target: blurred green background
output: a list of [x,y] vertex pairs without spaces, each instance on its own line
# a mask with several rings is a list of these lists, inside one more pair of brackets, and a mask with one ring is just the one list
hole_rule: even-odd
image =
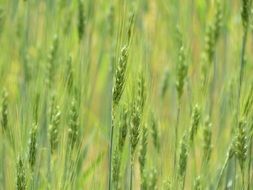
[[[26,167],[28,189],[107,189],[108,171],[108,155],[112,84],[114,71],[119,58],[121,47],[126,43],[129,14],[134,13],[135,17],[127,67],[126,84],[122,102],[127,103],[134,99],[133,92],[138,72],[142,67],[145,72],[147,83],[147,100],[144,117],[148,119],[153,112],[158,124],[160,149],[158,153],[152,144],[152,131],[149,127],[147,159],[147,166],[148,170],[156,169],[157,181],[157,189],[162,189],[164,180],[171,179],[174,172],[173,160],[174,142],[174,129],[176,121],[177,108],[176,79],[176,67],[178,60],[176,33],[179,26],[185,44],[186,60],[188,67],[188,73],[181,104],[181,111],[179,125],[179,139],[183,136],[184,131],[190,127],[192,107],[198,103],[201,107],[203,119],[209,115],[212,122],[212,151],[209,169],[204,175],[204,182],[214,183],[218,172],[225,158],[227,149],[232,137],[233,123],[237,113],[235,108],[240,64],[240,58],[243,29],[241,22],[241,1],[221,1],[222,18],[220,36],[216,46],[213,66],[215,71],[212,92],[212,101],[202,94],[201,81],[201,62],[205,46],[206,30],[208,25],[214,20],[215,12],[215,1],[209,0],[83,0],[81,5],[79,0],[0,0],[0,91],[6,90],[8,94],[8,123],[12,136],[12,143],[1,135],[0,140],[1,145],[0,162],[0,189],[15,189],[17,159],[20,154],[26,161],[28,149],[29,133],[32,127],[35,101],[39,94],[39,131],[38,136],[36,170],[32,172]],[[73,178],[64,178],[66,154],[68,115],[71,103],[71,96],[68,91],[67,77],[70,71],[68,63],[70,55],[73,72],[73,85],[78,96],[78,102],[81,142],[80,147],[72,157],[78,169]],[[59,126],[60,142],[57,154],[51,155],[48,146],[48,114],[50,98],[54,95],[62,114]],[[191,189],[195,179],[201,172],[201,161],[203,156],[203,136],[199,131],[195,145],[195,153],[190,151],[187,169],[185,189]],[[244,79],[242,87],[242,101],[247,96],[252,79],[252,28],[250,23],[246,53],[246,62],[244,70]],[[48,64],[53,47],[54,39],[58,40],[53,64],[51,85],[47,85]],[[134,183],[134,189],[139,189],[140,181],[138,164],[136,164]],[[84,17],[82,35],[80,38],[79,24],[80,10]],[[124,161],[126,165],[129,161],[127,148],[125,146]],[[227,173],[227,181],[230,181],[230,172],[234,173],[233,168]],[[211,115],[206,111],[212,105]],[[196,160],[192,159],[194,153]],[[122,171],[128,172],[126,168]]]

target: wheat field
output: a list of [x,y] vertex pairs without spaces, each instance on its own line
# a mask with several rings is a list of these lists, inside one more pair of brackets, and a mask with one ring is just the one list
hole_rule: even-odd
[[84,0],[0,0],[0,190],[105,190],[217,190],[221,189],[234,190],[253,190],[253,37],[253,17],[252,0]]

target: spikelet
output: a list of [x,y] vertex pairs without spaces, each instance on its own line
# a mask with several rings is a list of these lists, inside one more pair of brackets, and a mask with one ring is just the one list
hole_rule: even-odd
[[154,113],[152,113],[151,120],[151,135],[152,133],[153,142],[154,146],[158,153],[160,150],[160,142],[159,137],[158,124],[156,119]]
[[147,145],[147,127],[145,124],[143,127],[141,139],[141,143],[139,157],[140,168],[141,174],[143,174],[145,166],[146,161]]
[[114,26],[115,14],[115,10],[113,5],[111,5],[109,10],[108,17],[108,21],[109,25],[108,23],[109,28],[108,31],[110,36],[112,37],[114,32]]
[[220,34],[222,20],[223,16],[222,15],[222,11],[221,6],[219,1],[216,1],[216,8],[214,20],[211,24],[210,23],[207,27],[205,38],[205,44],[204,51],[202,57],[202,64],[201,68],[202,72],[202,85],[205,85],[207,81],[207,75],[209,71],[209,67],[210,65],[213,61],[215,49],[215,47],[218,41]]
[[148,190],[149,189],[148,184],[149,186],[148,182],[149,184],[149,174],[147,170],[145,169],[143,173],[141,175],[140,189],[143,190]]
[[165,69],[162,79],[160,89],[160,97],[163,99],[167,91],[169,85],[169,81],[170,73],[168,69]]
[[193,189],[196,190],[202,190],[203,188],[201,184],[201,180],[200,176],[197,176],[194,182],[194,186]]
[[242,170],[244,169],[244,165],[247,157],[247,142],[246,129],[246,121],[243,119],[239,121],[238,129],[237,134],[237,136],[234,145],[235,152],[235,156],[236,156],[239,162],[240,166]]
[[129,16],[129,19],[127,32],[128,46],[129,44],[131,39],[132,33],[132,29],[134,21],[134,16],[135,16],[133,12],[131,12]]
[[30,167],[33,172],[35,164],[36,163],[37,149],[37,134],[38,128],[37,123],[34,123],[30,133],[29,146],[29,150],[28,159]]
[[121,52],[119,60],[116,68],[116,72],[114,78],[113,93],[112,91],[113,97],[113,107],[117,106],[121,98],[122,94],[124,90],[125,82],[125,76],[128,58],[128,50],[132,34],[132,29],[134,16],[132,13],[129,19],[129,23],[127,31],[127,36],[128,38],[127,45],[123,46],[123,47],[121,50]]
[[32,127],[30,133],[28,145],[28,160],[30,167],[30,168],[33,172],[36,162],[37,150],[37,142],[38,124],[38,115],[39,103],[39,99],[40,97],[38,93],[37,93],[35,97],[35,100],[33,110],[33,117],[34,121],[32,125]]
[[122,153],[126,138],[128,130],[128,111],[126,107],[124,107],[122,112],[121,113],[121,118],[119,126],[119,135],[118,142],[119,152]]
[[248,30],[247,29],[249,23],[250,11],[250,0],[242,0],[242,4],[241,15],[242,22],[244,29],[244,30]]
[[46,82],[49,87],[51,88],[54,77],[55,64],[56,56],[58,49],[59,44],[58,43],[59,39],[58,41],[58,37],[59,36],[55,35],[53,41],[53,43],[50,49],[49,55],[48,55],[47,72]]
[[169,179],[165,179],[163,182],[163,190],[172,190],[172,184],[170,180]]
[[8,94],[6,90],[4,90],[2,96],[1,112],[1,122],[2,130],[5,131],[8,129],[8,104],[7,97],[8,99]]
[[187,166],[188,152],[188,137],[187,133],[185,133],[180,143],[180,151],[179,155],[178,170],[178,177],[181,182],[184,183],[184,180]]
[[76,100],[77,99],[73,98],[70,109],[69,117],[69,121],[68,136],[68,144],[70,148],[73,148],[76,143],[77,143],[79,131],[78,114],[76,102]]
[[203,163],[208,163],[208,162],[210,159],[211,154],[212,150],[211,137],[212,139],[212,125],[209,119],[210,118],[206,118],[204,125],[203,136],[204,141],[203,148]]
[[121,51],[121,54],[118,65],[117,65],[115,77],[113,91],[113,105],[116,106],[117,106],[120,100],[124,89],[125,81],[125,75],[127,63],[128,55],[128,47],[126,46],[124,46]]
[[59,140],[58,133],[59,135],[59,129],[58,129],[60,121],[61,115],[60,109],[57,105],[53,107],[51,120],[50,122],[49,129],[50,141],[51,153],[52,153],[56,150],[58,146]]
[[40,96],[38,92],[37,91],[34,104],[33,109],[34,110],[33,113],[33,118],[35,123],[38,124],[38,120],[39,114],[38,116],[39,104]]
[[197,133],[200,120],[201,114],[200,115],[200,110],[198,106],[199,105],[195,105],[193,109],[192,117],[191,121],[190,134],[190,141],[193,142],[194,140],[194,138]]
[[138,105],[134,102],[132,107],[131,120],[130,136],[131,152],[131,160],[133,165],[134,153],[136,148],[139,141],[140,135],[140,125],[141,119],[138,107]]
[[138,85],[137,100],[138,108],[141,115],[143,114],[143,110],[145,105],[146,97],[146,86],[145,79],[142,72],[139,73],[138,81]]
[[112,175],[112,179],[114,187],[115,190],[119,189],[120,172],[120,168],[121,158],[120,153],[117,147],[116,147],[114,151],[113,158]]
[[206,53],[208,58],[208,62],[209,64],[212,62],[215,48],[215,46],[217,43],[218,39],[220,35],[220,31],[222,19],[221,5],[220,4],[218,0],[216,3],[216,8],[215,15],[213,23],[210,24],[207,29],[207,32],[205,40],[205,53]]
[[72,59],[72,58],[70,55],[67,60],[67,64],[66,77],[66,81],[69,94],[70,93],[71,93],[73,89],[72,90],[74,78],[73,75]]
[[[207,26],[207,28],[205,38],[205,45],[204,54],[202,60],[203,58],[203,64],[207,64],[202,67],[202,71],[205,73],[207,72],[207,68],[206,68],[211,62],[212,62],[214,51],[214,46],[215,46],[214,42],[214,38],[213,35],[214,37],[213,28],[211,24]],[[206,66],[205,68],[204,66],[205,66]]]
[[182,39],[182,35],[178,29],[178,55],[177,72],[177,76],[176,87],[178,96],[178,100],[180,100],[183,93],[184,83],[185,85],[185,79],[187,75],[188,69],[188,67],[185,61],[185,50],[184,45]]
[[156,168],[152,168],[149,172],[148,175],[149,173],[148,178],[148,187],[147,189],[157,190],[158,189],[157,184],[158,179],[157,172]]
[[0,35],[2,31],[3,30],[4,20],[4,9],[0,7]]
[[218,39],[220,35],[220,32],[222,24],[222,19],[223,17],[222,12],[221,5],[219,0],[217,0],[216,3],[216,7],[214,20],[213,27],[214,42],[217,43]]
[[133,162],[133,158],[135,150],[140,138],[140,128],[142,116],[143,108],[145,104],[146,95],[145,94],[145,82],[142,74],[139,74],[138,86],[137,93],[137,97],[135,101],[133,103],[131,117],[131,124],[130,137],[131,149],[131,153],[132,157],[131,158]]
[[139,155],[140,172],[141,174],[141,186],[142,188],[140,189],[144,189],[145,180],[146,180],[144,175],[144,171],[146,162],[147,144],[147,127],[145,124],[142,131],[141,143]]
[[83,2],[82,0],[78,0],[78,33],[79,41],[81,41],[82,40],[85,29],[85,23],[84,8]]
[[25,168],[23,159],[20,156],[18,159],[17,166],[17,170],[16,185],[16,189],[19,190],[26,190],[26,181]]

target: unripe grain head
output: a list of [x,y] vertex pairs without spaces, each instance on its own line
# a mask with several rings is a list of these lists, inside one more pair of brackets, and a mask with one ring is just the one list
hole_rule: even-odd
[[242,119],[242,120],[239,121],[238,129],[237,131],[237,135],[234,146],[235,150],[235,154],[239,162],[241,168],[243,171],[244,166],[247,156],[247,143],[246,126],[246,121]]
[[8,126],[8,103],[7,98],[8,100],[8,94],[6,90],[4,90],[2,96],[1,112],[1,124],[3,131],[7,130]]
[[188,135],[189,134],[185,133],[180,143],[180,151],[179,155],[178,170],[178,177],[181,183],[184,183],[184,179],[186,171],[187,166],[188,152]]
[[199,105],[195,105],[193,109],[192,117],[191,121],[190,136],[190,141],[193,142],[194,140],[194,138],[197,133],[200,120],[201,114],[200,115],[200,110],[198,106]]
[[75,97],[72,101],[70,109],[69,117],[69,121],[68,136],[68,147],[69,145],[72,149],[76,143],[77,143],[78,139],[79,132],[78,113]]
[[16,185],[16,189],[19,190],[26,190],[26,182],[25,167],[23,159],[20,156],[18,159],[17,166],[17,170]]
[[37,150],[37,135],[38,127],[36,123],[34,123],[30,133],[29,146],[29,151],[28,158],[31,170],[33,170],[36,162]]
[[128,47],[126,46],[124,46],[121,51],[121,53],[118,65],[117,65],[115,77],[113,91],[113,104],[114,106],[118,105],[118,104],[120,100],[124,89],[125,81],[125,75],[127,63],[128,55]]
[[179,101],[180,100],[183,93],[184,83],[185,85],[185,79],[187,75],[188,69],[188,67],[185,60],[185,49],[182,38],[182,35],[178,29],[178,55],[177,72],[177,77],[176,86],[178,97]]

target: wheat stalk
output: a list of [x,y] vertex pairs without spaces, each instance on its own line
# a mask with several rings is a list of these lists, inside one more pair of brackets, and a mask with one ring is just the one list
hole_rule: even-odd
[[127,45],[123,46],[118,63],[116,68],[116,72],[114,78],[114,83],[112,91],[112,96],[111,115],[111,124],[110,135],[109,154],[109,176],[108,189],[111,190],[111,175],[112,166],[111,168],[112,163],[113,143],[114,129],[115,109],[116,109],[118,105],[124,90],[125,84],[126,79],[125,78],[127,64],[128,58],[128,51],[131,38],[131,32],[133,24],[133,16],[131,16],[129,21],[129,25],[127,31],[128,38]]
[[177,153],[178,135],[178,131],[180,116],[180,111],[181,99],[183,92],[184,85],[188,70],[188,67],[185,60],[185,49],[182,38],[182,35],[178,28],[177,32],[178,38],[177,36],[178,44],[178,54],[177,73],[177,77],[176,86],[178,102],[177,115],[175,129],[175,137],[174,156],[174,165],[176,168],[177,162]]

